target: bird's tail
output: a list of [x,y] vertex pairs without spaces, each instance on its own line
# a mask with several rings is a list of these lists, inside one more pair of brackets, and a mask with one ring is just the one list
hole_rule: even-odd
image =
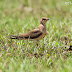
[[13,39],[19,39],[19,36],[11,35],[10,34],[10,38]]

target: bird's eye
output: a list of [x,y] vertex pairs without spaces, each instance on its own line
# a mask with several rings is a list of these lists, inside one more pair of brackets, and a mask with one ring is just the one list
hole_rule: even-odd
[[43,19],[41,20],[45,20],[47,19]]

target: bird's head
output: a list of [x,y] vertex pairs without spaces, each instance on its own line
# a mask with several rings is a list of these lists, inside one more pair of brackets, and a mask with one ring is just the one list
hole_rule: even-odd
[[40,24],[46,24],[46,22],[50,19],[48,18],[44,18],[46,17],[43,18],[40,20]]

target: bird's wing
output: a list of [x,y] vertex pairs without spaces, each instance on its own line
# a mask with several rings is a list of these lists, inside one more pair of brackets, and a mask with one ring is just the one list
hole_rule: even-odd
[[38,38],[41,34],[42,36],[42,31],[39,30],[41,29],[36,29],[32,30],[25,34],[21,34],[20,36],[26,39],[29,39],[27,38],[32,39]]

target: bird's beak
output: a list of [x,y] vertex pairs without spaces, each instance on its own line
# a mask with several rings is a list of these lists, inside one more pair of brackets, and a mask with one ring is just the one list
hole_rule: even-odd
[[49,20],[49,18],[46,19]]

